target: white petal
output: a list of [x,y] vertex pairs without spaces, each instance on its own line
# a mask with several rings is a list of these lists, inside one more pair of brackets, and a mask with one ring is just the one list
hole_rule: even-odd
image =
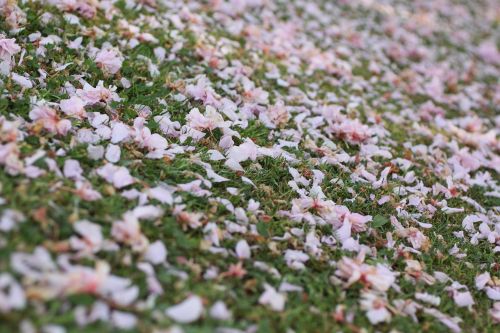
[[172,192],[166,188],[165,187],[157,186],[159,187],[151,188],[148,193],[150,197],[159,201],[166,204],[172,205],[173,203],[173,199]]
[[376,324],[385,321],[390,321],[391,317],[391,315],[389,311],[384,307],[383,308],[371,310],[367,312],[367,316],[369,320],[372,324]]
[[251,256],[251,250],[246,240],[239,240],[237,244],[235,250],[238,258],[241,259],[249,259]]
[[145,255],[144,253],[144,259],[152,263],[153,264],[159,264],[165,261],[167,256],[167,250],[163,242],[159,241],[156,241],[148,246],[148,250],[147,248]]
[[454,296],[454,300],[456,304],[460,307],[465,307],[470,306],[474,304],[474,301],[469,291],[465,292],[457,292]]
[[486,292],[488,297],[493,300],[498,301],[500,301],[500,288],[496,288],[486,287]]
[[137,318],[132,314],[120,311],[114,311],[111,315],[111,320],[114,326],[120,329],[129,329],[133,328],[136,324],[137,322]]
[[260,297],[259,299],[259,303],[263,305],[268,305],[272,310],[277,311],[283,311],[285,306],[285,302],[286,300],[285,295],[282,294],[277,292],[273,287],[267,284],[264,284],[265,291],[264,292]]
[[220,301],[218,301],[211,307],[210,312],[210,316],[215,319],[220,320],[228,320],[231,318],[231,314],[229,310],[227,308],[224,302]]
[[107,147],[105,157],[109,162],[115,163],[119,161],[120,160],[121,152],[120,147],[116,145],[112,144],[109,144]]
[[477,289],[482,290],[491,279],[489,272],[486,272],[475,277],[475,284]]
[[111,142],[113,143],[117,143],[122,141],[128,138],[130,130],[128,126],[122,123],[117,123],[113,126],[112,133]]
[[194,295],[187,298],[187,299],[180,303],[167,309],[166,311],[166,315],[175,321],[182,323],[190,323],[195,321],[199,319],[203,312],[203,304],[201,298],[195,295]]

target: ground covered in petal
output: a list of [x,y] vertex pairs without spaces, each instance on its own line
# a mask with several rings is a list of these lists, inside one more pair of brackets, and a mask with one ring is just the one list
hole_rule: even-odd
[[500,330],[500,115],[500,3],[496,0],[469,1],[275,0],[0,0],[0,332],[46,333],[89,332],[492,332]]

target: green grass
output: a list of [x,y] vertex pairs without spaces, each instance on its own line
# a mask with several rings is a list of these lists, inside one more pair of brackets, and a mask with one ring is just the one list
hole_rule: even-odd
[[[130,332],[160,332],[177,324],[163,315],[165,309],[192,294],[202,297],[207,307],[222,299],[232,312],[232,319],[224,322],[212,319],[205,313],[204,318],[190,325],[181,325],[185,332],[213,332],[221,326],[244,330],[255,325],[257,332],[386,332],[447,332],[447,328],[431,317],[418,312],[419,324],[406,315],[394,314],[392,322],[372,326],[359,306],[360,283],[346,290],[331,281],[336,269],[331,262],[356,254],[341,250],[339,246],[322,246],[323,254],[317,258],[311,257],[303,271],[296,271],[286,265],[283,254],[287,249],[304,250],[304,240],[296,236],[286,241],[272,240],[296,228],[315,232],[319,238],[335,235],[331,226],[313,226],[285,219],[278,212],[290,209],[292,200],[299,195],[287,184],[292,178],[287,168],[293,165],[282,158],[261,157],[256,161],[243,161],[244,173],[231,171],[220,161],[209,161],[207,150],[216,149],[222,133],[217,129],[198,142],[186,141],[196,149],[169,159],[145,159],[146,151],[132,142],[122,146],[122,156],[119,165],[126,166],[139,181],[126,189],[143,190],[163,182],[172,186],[189,182],[206,175],[202,167],[193,163],[194,155],[211,164],[215,172],[230,180],[211,186],[212,197],[226,198],[236,207],[246,207],[250,198],[259,201],[264,214],[250,217],[250,224],[257,230],[222,240],[221,247],[233,250],[238,239],[245,239],[252,247],[252,257],[243,264],[247,273],[243,278],[223,277],[206,280],[202,274],[213,267],[221,273],[239,261],[234,257],[212,254],[206,248],[202,228],[193,230],[183,227],[173,214],[173,207],[162,205],[166,212],[156,221],[141,221],[141,230],[149,240],[162,240],[168,249],[168,265],[155,267],[157,278],[165,292],[156,298],[153,308],[142,309],[138,306],[121,307],[114,305],[115,309],[136,314],[139,322]],[[360,243],[376,250],[376,255],[367,259],[368,263],[385,263],[401,274],[397,280],[402,292],[388,291],[388,300],[413,300],[415,292],[427,292],[441,297],[442,302],[438,309],[448,315],[461,317],[463,332],[493,332],[497,329],[488,313],[493,303],[474,287],[474,277],[487,270],[497,275],[496,255],[491,244],[481,240],[477,246],[455,237],[453,232],[462,230],[461,224],[464,217],[475,212],[473,207],[458,199],[447,200],[450,207],[465,207],[464,213],[448,215],[438,210],[433,217],[423,216],[419,221],[433,224],[431,229],[421,231],[429,238],[431,247],[421,255],[385,248],[385,233],[395,231],[389,222],[404,198],[392,193],[402,182],[390,179],[387,185],[377,190],[350,177],[360,163],[345,163],[347,171],[331,164],[318,162],[320,156],[305,146],[306,129],[298,149],[284,148],[300,161],[292,166],[311,180],[311,170],[321,170],[326,176],[321,186],[326,198],[355,212],[375,217],[369,232],[360,234]],[[112,105],[121,121],[131,126],[138,114],[134,106],[140,104],[151,108],[152,114],[147,125],[154,133],[160,133],[159,126],[151,119],[166,109],[175,120],[185,123],[185,117],[194,106],[203,109],[203,104],[190,99],[180,102],[173,100],[186,80],[205,73],[213,82],[224,82],[195,53],[199,35],[188,28],[178,33],[185,44],[175,60],[165,62],[159,66],[160,75],[153,78],[141,56],[153,58],[155,45],[143,44],[133,49],[123,49],[125,60],[118,76],[107,76],[82,52],[67,49],[64,45],[48,46],[44,60],[36,55],[36,47],[25,39],[38,30],[44,36],[55,34],[71,41],[82,33],[76,26],[65,23],[59,10],[43,6],[38,2],[28,2],[21,6],[27,14],[29,23],[16,37],[27,51],[22,66],[16,67],[16,73],[29,73],[32,80],[37,80],[40,69],[49,73],[44,85],[24,92],[10,79],[5,79],[0,99],[0,114],[8,119],[19,117],[28,120],[32,97],[49,102],[57,102],[69,96],[62,88],[67,81],[79,89],[78,74],[87,73],[85,78],[92,86],[102,79],[105,86],[116,85],[122,101]],[[38,246],[45,246],[56,259],[56,247],[74,235],[73,223],[84,218],[100,225],[106,238],[110,238],[111,226],[123,213],[136,207],[138,200],[128,200],[92,171],[105,163],[88,159],[86,145],[29,128],[19,145],[21,158],[26,158],[43,149],[62,168],[67,158],[77,159],[91,185],[103,195],[103,199],[93,202],[82,201],[74,192],[73,181],[58,178],[52,172],[32,180],[0,170],[0,196],[7,201],[3,207],[20,210],[27,220],[10,233],[0,233],[0,271],[13,273],[21,283],[28,283],[11,271],[10,258],[14,252],[31,252]],[[387,100],[394,110],[380,104],[381,98],[393,88],[383,81],[360,91],[353,88],[351,80],[341,78],[339,86],[332,83],[332,74],[320,70],[306,76],[303,65],[300,75],[288,72],[287,64],[278,56],[254,51],[244,37],[230,35],[219,22],[214,22],[215,29],[207,33],[216,40],[224,38],[235,40],[240,48],[224,57],[230,62],[239,60],[254,71],[248,78],[270,93],[271,104],[291,92],[265,76],[267,62],[277,65],[282,76],[296,79],[295,87],[308,94],[317,85],[316,100],[324,104],[328,93],[335,93],[343,106],[347,106],[353,96],[361,97],[364,103],[347,114],[366,123],[373,112],[381,117],[381,125],[389,132],[382,144],[389,145],[393,158],[412,158],[412,169],[426,186],[444,182],[442,175],[432,173],[429,165],[402,147],[403,142],[430,145],[433,139],[416,132],[410,120],[398,125],[383,115],[387,112],[399,113],[406,107],[415,108],[431,99],[427,95],[409,94],[402,100]],[[91,306],[97,298],[83,293],[46,301],[31,301],[24,310],[0,313],[0,333],[17,332],[21,320],[29,320],[37,329],[49,324],[61,325],[69,332],[117,332],[109,323],[95,323],[80,328],[75,322],[74,309],[78,306]],[[415,259],[424,264],[426,273],[441,271],[468,287],[476,303],[471,310],[457,307],[445,291],[446,285],[438,282],[431,286],[406,280],[404,271],[406,259]],[[96,257],[109,263],[113,274],[131,279],[140,289],[140,301],[149,298],[146,275],[135,266],[142,258],[123,245],[118,252],[98,252]],[[203,222],[214,222],[223,230],[227,221],[235,221],[234,214],[209,198],[201,198],[178,191],[187,212],[203,212]],[[284,312],[274,312],[258,304],[265,282],[277,287],[284,281],[302,286],[305,291],[288,293]],[[238,145],[248,137],[261,147],[271,147],[281,139],[287,139],[285,132],[267,128],[257,120],[251,120],[246,128],[238,130],[242,139],[233,138]],[[119,34],[118,18],[107,21],[100,12],[95,20],[81,20],[85,27],[108,25],[102,38],[84,37],[84,46],[93,41],[97,48],[107,41],[117,45],[126,38]],[[487,210],[498,211],[500,199],[483,195],[489,189],[476,186],[463,193],[477,201]],[[138,11],[127,8],[124,1],[117,1],[119,16],[133,23],[144,15],[163,18],[145,9]],[[452,53],[464,53],[468,51],[439,34],[426,37],[426,45],[447,47]],[[352,74],[366,80],[373,77],[368,68],[369,59],[365,54],[356,56]],[[176,42],[166,30],[145,25],[140,28],[153,34],[162,46],[169,48]],[[344,305],[347,313],[354,313],[352,324],[335,322],[333,314],[338,305]],[[339,149],[354,157],[359,154],[359,147],[331,137]],[[265,262],[281,273],[279,278],[254,266],[255,261]],[[448,253],[455,243],[467,257],[460,261]],[[342,7],[340,11],[357,19],[367,13]],[[460,110],[447,107],[446,117],[450,119],[464,115]],[[386,159],[361,160],[382,170]],[[43,10],[52,13],[56,19],[46,24],[40,20]],[[74,63],[61,72],[54,71],[51,63]],[[492,119],[495,109],[476,111],[479,116]],[[129,90],[121,87],[119,76],[130,79],[132,86]],[[92,268],[97,258],[74,261]],[[392,200],[383,206],[376,203],[384,195],[392,195]],[[452,135],[429,124],[429,129],[453,139]],[[93,111],[112,114],[110,107],[98,106]],[[239,188],[239,195],[231,195],[225,190],[229,187]],[[85,122],[73,120],[73,127],[90,127]],[[256,186],[241,182],[241,175],[250,178]],[[55,156],[60,147],[68,152],[65,156]],[[277,12],[287,18],[287,9],[279,7]],[[410,246],[409,242],[394,236],[398,243]],[[186,280],[175,275],[178,271],[186,273]],[[167,100],[167,107],[158,103],[159,99]],[[226,95],[220,87],[214,87],[219,94]],[[7,31],[4,23],[0,23],[0,31]],[[286,129],[297,129],[291,121]],[[169,143],[180,143],[174,138],[168,138]],[[45,168],[41,159],[35,165]],[[408,207],[409,213],[417,213],[416,209]],[[202,15],[213,18],[209,10]],[[287,105],[302,104],[291,100]],[[398,64],[400,71],[408,67]],[[499,175],[491,172],[497,182]],[[442,200],[442,195],[431,199]]]

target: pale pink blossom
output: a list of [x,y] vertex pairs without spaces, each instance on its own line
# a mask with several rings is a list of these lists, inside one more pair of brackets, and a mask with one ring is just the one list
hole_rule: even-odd
[[117,188],[122,188],[130,185],[134,183],[135,179],[131,176],[127,168],[119,166],[114,165],[109,163],[102,167],[97,170],[97,174],[102,177],[108,182],[112,184]]
[[177,322],[182,323],[191,323],[196,321],[203,315],[204,309],[202,299],[198,296],[192,295],[179,304],[169,307],[165,312],[167,316]]
[[259,303],[263,305],[269,306],[270,309],[274,311],[280,312],[284,310],[286,301],[286,295],[281,293],[277,292],[275,288],[265,282],[264,287],[265,291],[261,295],[259,298]]
[[217,128],[221,128],[225,126],[224,118],[216,111],[216,109],[208,105],[204,114],[201,114],[197,107],[192,109],[186,118],[188,126],[197,130],[203,131],[205,130],[212,131]]
[[357,119],[353,120],[349,119],[345,119],[339,123],[335,123],[330,126],[331,131],[339,138],[348,142],[352,144],[360,144],[365,142],[373,135],[369,127],[363,124]]
[[63,169],[63,173],[65,177],[75,180],[78,180],[82,178],[83,169],[81,168],[80,164],[77,160],[71,159],[69,159],[65,161]]
[[281,127],[287,123],[290,117],[290,115],[286,107],[282,101],[280,101],[274,105],[269,107],[266,111],[259,114],[259,119],[263,122],[266,127],[271,128]]
[[113,223],[112,228],[111,234],[116,241],[126,244],[130,246],[136,251],[142,251],[146,250],[148,245],[148,241],[146,237],[142,234],[140,224],[138,219],[131,213],[127,213],[123,215],[123,219]]
[[25,218],[24,214],[19,211],[12,209],[8,209],[4,210],[0,218],[0,231],[6,232],[14,229],[17,228],[20,223],[24,222],[26,218]]
[[13,1],[4,0],[0,0],[0,13],[5,19],[5,21],[9,28],[14,29],[19,29],[22,25],[26,24],[26,18],[27,16],[25,12],[18,6],[17,2]]
[[489,312],[491,316],[494,323],[499,324],[500,322],[500,302],[495,302]]
[[19,253],[15,253],[12,257],[13,269],[18,273],[26,277],[26,292],[35,298],[47,300],[74,294],[87,294],[96,295],[122,306],[127,306],[134,302],[138,295],[139,289],[132,284],[130,280],[116,276],[110,274],[110,267],[106,262],[98,261],[95,268],[83,266],[73,266],[67,261],[59,261],[59,268],[52,260],[49,253],[45,249],[38,247],[33,254]]
[[418,229],[414,227],[409,227],[411,228],[405,228],[397,229],[397,233],[399,236],[407,238],[407,239],[411,244],[413,248],[418,250],[421,249],[426,250],[430,247],[430,242],[427,236],[426,236]]
[[500,281],[495,277],[492,278],[489,272],[486,272],[476,276],[475,281],[476,288],[479,290],[485,290],[487,297],[491,299],[496,301],[500,301]]
[[251,250],[248,244],[245,240],[240,240],[236,245],[235,251],[238,258],[241,259],[249,259],[251,256]]
[[71,98],[63,100],[60,103],[60,108],[62,112],[69,116],[71,116],[79,119],[83,119],[86,117],[85,104],[82,99],[76,96],[72,96]]
[[150,188],[148,191],[148,196],[153,199],[157,200],[162,203],[172,205],[173,203],[173,197],[174,189],[172,189],[166,186],[156,186],[158,187]]
[[441,302],[441,298],[437,296],[426,293],[415,293],[415,299],[422,301],[435,306],[439,306]]
[[363,232],[367,230],[367,223],[371,221],[372,217],[368,215],[362,215],[358,213],[351,213],[347,207],[338,205],[334,205],[329,203],[326,210],[324,209],[319,211],[322,217],[326,220],[333,224],[334,228],[336,228],[336,234],[341,241],[343,242],[347,240],[351,237],[352,233],[358,233]]
[[107,160],[112,163],[117,163],[120,159],[121,154],[121,150],[119,146],[113,144],[109,144],[106,149],[105,157],[106,159]]
[[8,273],[0,273],[0,313],[7,313],[13,310],[20,310],[26,307],[26,296],[24,291],[20,284]]
[[10,63],[12,56],[13,56],[21,51],[21,49],[14,38],[9,39],[0,34],[0,60],[5,61],[9,61]]
[[453,157],[448,160],[452,164],[457,163],[468,171],[474,171],[481,167],[481,162],[477,157],[470,153],[469,153],[467,149],[462,149],[456,153]]
[[363,292],[361,295],[361,308],[365,311],[370,323],[375,325],[382,322],[390,322],[392,317],[391,312],[387,309],[388,303],[386,299],[371,292]]
[[200,180],[194,180],[194,181],[184,184],[178,184],[177,186],[181,191],[188,192],[197,197],[199,197],[210,196],[211,192],[202,188],[202,181]]
[[88,19],[93,19],[97,12],[96,2],[89,0],[50,0],[59,8],[64,11],[69,12],[76,12]]
[[122,65],[123,61],[122,57],[118,51],[114,49],[103,49],[98,52],[95,58],[95,61],[99,67],[103,69],[103,71],[112,74],[116,74],[120,69]]
[[204,214],[197,212],[190,212],[184,211],[185,206],[176,206],[174,209],[173,213],[177,218],[177,219],[182,226],[188,226],[193,229],[197,229],[203,225]]
[[483,42],[479,45],[479,46],[477,50],[478,55],[485,61],[494,64],[499,64],[500,62],[500,53],[494,40],[488,40]]
[[124,141],[126,141],[131,135],[132,131],[130,127],[123,123],[119,122],[115,122],[112,126],[111,141],[114,144]]
[[445,110],[440,107],[436,106],[432,101],[428,101],[420,106],[418,112],[419,115],[422,120],[429,121],[433,120],[436,117],[444,117],[445,113]]
[[218,107],[221,105],[220,98],[210,86],[210,81],[204,76],[200,76],[197,81],[196,85],[191,84],[186,86],[186,93],[197,100],[202,101],[204,105],[209,105],[214,107]]
[[83,220],[75,223],[73,227],[80,237],[73,236],[70,240],[70,245],[72,249],[78,251],[82,255],[89,255],[97,252],[102,249],[104,239],[101,231],[101,227],[98,225],[89,221]]
[[285,255],[284,258],[288,266],[293,269],[298,270],[304,270],[305,268],[305,262],[309,261],[309,256],[305,253],[301,251],[289,249],[285,251]]
[[121,311],[116,310],[111,313],[111,323],[112,321],[114,327],[119,328],[117,329],[129,330],[135,327],[137,323],[137,317],[133,314]]
[[249,160],[255,161],[259,155],[258,146],[251,140],[247,139],[244,143],[238,146],[233,146],[228,150],[227,155],[228,160],[231,160],[239,163],[244,161]]
[[352,228],[352,231],[357,232],[361,232],[366,231],[367,227],[366,228],[366,224],[372,220],[372,217],[368,215],[363,215],[356,213],[348,213],[344,218],[344,222],[347,221],[351,224]]
[[115,91],[116,91],[116,87],[112,86],[108,88],[104,87],[103,81],[99,81],[95,88],[87,83],[84,84],[83,89],[77,89],[76,93],[85,103],[87,105],[93,105],[101,102],[107,104],[108,104],[114,101],[120,101],[120,98]]
[[440,272],[434,272],[435,277],[425,272],[424,268],[420,262],[416,260],[409,259],[405,261],[406,265],[405,272],[410,280],[421,281],[425,282],[426,284],[431,285],[435,283],[437,278],[441,282],[449,281],[449,277],[445,274]]
[[161,241],[157,241],[150,244],[149,245],[144,254],[144,259],[149,262],[155,265],[165,262],[167,255],[167,250],[163,242]]
[[467,291],[461,292],[458,291],[453,293],[453,298],[458,307],[470,307],[475,304],[475,303],[470,292]]
[[76,188],[75,193],[77,195],[82,199],[86,201],[93,201],[98,200],[102,198],[102,195],[97,191],[92,188],[92,186],[89,182],[85,181],[77,181],[75,184]]
[[8,174],[13,175],[17,175],[20,173],[24,172],[24,164],[20,157],[20,153],[18,145],[14,142],[4,144],[0,144],[0,164],[4,166]]
[[346,281],[345,287],[348,287],[357,282],[361,282],[365,287],[379,291],[385,292],[396,282],[396,274],[383,264],[378,264],[374,266],[363,263],[363,257],[360,257],[355,260],[344,256],[337,265],[336,275]]
[[247,90],[243,93],[244,100],[251,103],[262,104],[264,105],[268,103],[269,95],[269,93],[262,88],[260,87],[256,87],[258,88],[251,88]]
[[490,273],[488,272],[486,272],[476,276],[475,281],[476,288],[479,290],[483,290],[488,283],[492,282]]
[[443,313],[436,309],[432,308],[425,308],[425,307],[422,309],[424,313],[433,317],[437,319],[447,327],[454,333],[458,333],[462,332],[461,327],[460,329],[459,323],[461,320],[460,318],[454,317],[453,318]]
[[211,317],[217,320],[230,320],[232,316],[231,313],[223,301],[217,301],[210,309],[209,313]]
[[151,133],[151,131],[148,127],[144,126],[145,118],[137,117],[134,122],[135,136],[135,140],[141,148],[146,148],[150,151],[147,157],[154,158],[159,158],[164,157],[165,151],[168,147],[168,142],[165,138],[160,135],[156,133]]
[[61,119],[57,113],[54,109],[47,106],[38,106],[30,111],[29,115],[30,119],[42,125],[44,129],[50,132],[55,134],[66,135],[72,126],[70,121],[66,119]]
[[33,87],[33,82],[26,76],[28,75],[20,75],[16,73],[12,73],[11,76],[12,80],[23,88],[26,89],[34,88]]
[[132,210],[133,215],[137,218],[141,220],[154,220],[159,218],[164,215],[163,214],[163,209],[157,206],[151,205],[140,205],[142,206],[138,206]]

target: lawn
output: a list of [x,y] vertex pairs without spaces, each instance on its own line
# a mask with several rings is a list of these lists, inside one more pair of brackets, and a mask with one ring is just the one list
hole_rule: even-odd
[[0,0],[0,333],[138,332],[143,333],[216,332],[220,333],[257,332],[497,332],[500,327],[500,3],[495,0],[474,1],[182,0]]

